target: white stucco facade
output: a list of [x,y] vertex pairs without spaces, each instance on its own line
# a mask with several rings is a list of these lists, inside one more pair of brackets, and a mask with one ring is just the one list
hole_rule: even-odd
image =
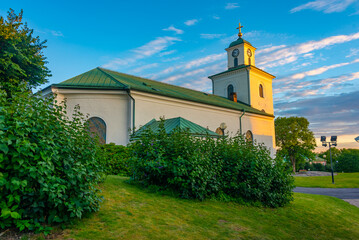
[[219,127],[222,122],[227,124],[226,134],[233,135],[239,132],[241,127],[244,135],[249,129],[253,134],[254,140],[265,144],[270,149],[272,157],[275,153],[274,137],[274,123],[272,117],[248,113],[246,113],[242,116],[243,112],[220,107],[157,95],[136,91],[129,92],[134,100],[134,102],[130,97],[128,92],[119,90],[101,90],[69,89],[53,88],[52,91],[56,93],[58,102],[66,100],[68,116],[72,116],[74,107],[78,104],[82,113],[90,118],[93,117],[100,117],[106,124],[106,143],[113,143],[121,145],[125,145],[129,143],[130,130],[133,129],[133,116],[135,120],[135,129],[139,128],[154,118],[158,120],[160,117],[169,118],[181,117],[214,131]]

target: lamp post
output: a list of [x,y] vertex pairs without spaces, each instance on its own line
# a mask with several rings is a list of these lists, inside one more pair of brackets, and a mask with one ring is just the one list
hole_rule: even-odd
[[224,132],[227,127],[226,123],[222,122],[220,125],[220,129],[222,130],[222,135],[225,136],[225,132]]
[[331,167],[332,182],[334,185],[334,176],[332,160],[331,147],[332,146],[337,146],[337,136],[331,136],[330,142],[329,140],[327,143],[326,138],[326,136],[321,136],[321,138],[322,146],[326,147],[328,144],[329,146],[330,155]]

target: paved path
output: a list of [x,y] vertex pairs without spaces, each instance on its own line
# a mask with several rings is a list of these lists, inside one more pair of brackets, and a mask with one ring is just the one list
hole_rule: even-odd
[[297,187],[292,191],[302,193],[316,194],[321,195],[326,195],[342,199],[346,201],[355,206],[359,207],[359,188],[311,188],[301,187]]

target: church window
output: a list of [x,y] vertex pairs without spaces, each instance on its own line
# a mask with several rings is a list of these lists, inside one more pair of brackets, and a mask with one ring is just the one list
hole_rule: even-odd
[[227,88],[227,95],[228,99],[231,99],[234,92],[234,88],[232,84],[230,84]]
[[90,117],[92,118],[88,119],[89,129],[90,132],[92,137],[98,137],[101,144],[105,144],[106,142],[106,123],[101,118],[97,117]]
[[251,131],[249,129],[246,133],[246,139],[247,141],[251,141],[252,143],[253,139],[253,135]]
[[248,61],[248,65],[251,65],[251,58],[249,56]]
[[259,86],[259,96],[263,98],[264,98],[264,93],[263,86],[261,83]]
[[237,67],[238,65],[238,58],[234,58],[234,67]]

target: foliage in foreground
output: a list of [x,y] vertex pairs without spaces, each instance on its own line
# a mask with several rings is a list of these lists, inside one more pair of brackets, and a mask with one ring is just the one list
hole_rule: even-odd
[[313,133],[309,128],[309,123],[307,119],[303,117],[280,117],[275,119],[275,124],[276,144],[279,148],[277,151],[277,157],[287,159],[289,160],[292,166],[293,172],[295,173],[299,163],[304,163],[307,158],[312,159],[315,157],[313,151],[316,145],[315,140]]
[[101,145],[101,153],[102,157],[101,158],[102,160],[101,165],[102,165],[104,169],[104,173],[108,175],[119,175],[130,176],[131,172],[130,169],[130,165],[129,161],[130,157],[130,149],[127,147],[121,145],[117,145],[113,143],[109,143],[111,144],[107,144]]
[[0,90],[0,206],[1,210],[0,221],[0,229],[15,227],[21,230],[26,229],[40,231],[46,230],[43,224],[48,224],[65,222],[74,217],[80,218],[84,213],[98,210],[101,198],[96,187],[100,179],[100,166],[96,158],[97,144],[89,135],[86,127],[83,123],[83,117],[77,110],[71,121],[65,117],[64,107],[53,104],[53,99],[43,99],[32,95],[26,91],[12,93],[12,97],[8,98],[5,91]]
[[166,134],[163,124],[158,132],[153,132],[149,130],[136,141],[132,142],[133,156],[131,160],[133,171],[133,180],[148,185],[155,185],[176,192],[183,198],[197,199],[201,200],[212,197],[236,200],[255,201],[262,202],[265,206],[276,207],[283,206],[292,200],[293,178],[283,165],[272,160],[267,149],[263,146],[247,141],[241,136],[222,138],[217,140],[210,138],[194,138],[187,132],[178,129],[170,134]]

